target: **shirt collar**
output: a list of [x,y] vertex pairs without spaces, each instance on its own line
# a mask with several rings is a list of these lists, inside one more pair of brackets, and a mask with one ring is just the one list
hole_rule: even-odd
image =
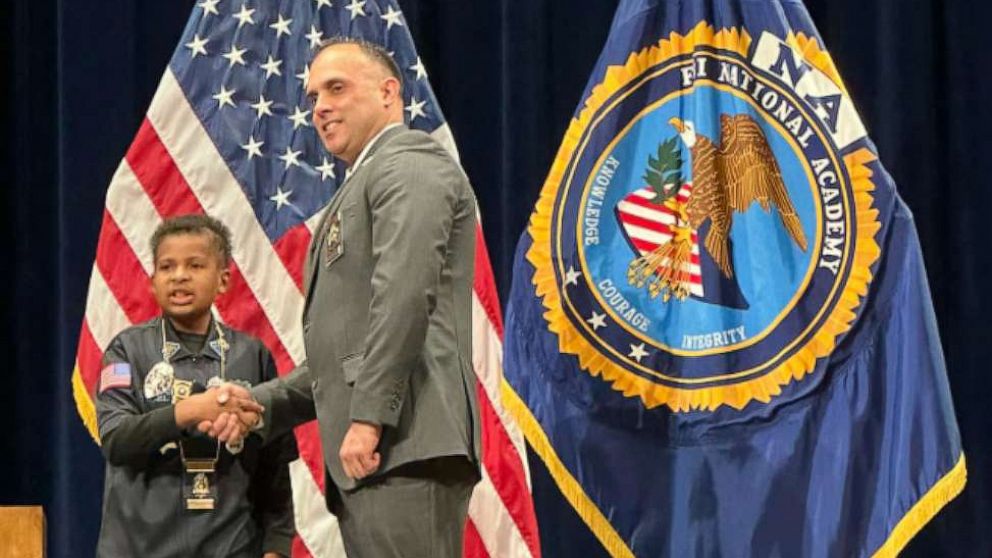
[[186,349],[182,343],[171,321],[165,316],[161,317],[165,325],[166,352],[169,354],[169,360],[174,361],[181,358],[186,358],[194,356],[201,356],[216,360],[220,360],[221,343],[217,333],[218,326],[223,327],[212,314],[211,319],[207,332],[207,338],[200,355],[195,355]]
[[385,126],[385,127],[368,142],[359,154],[354,163],[345,171],[345,181],[365,163],[370,150],[376,143],[386,132],[403,124],[398,122],[394,122]]

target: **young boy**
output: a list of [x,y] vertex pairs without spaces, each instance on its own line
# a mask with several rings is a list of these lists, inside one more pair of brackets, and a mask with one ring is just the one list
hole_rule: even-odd
[[222,444],[197,432],[196,425],[223,412],[233,412],[247,425],[253,425],[260,407],[250,402],[218,405],[216,395],[206,390],[226,381],[253,385],[276,377],[273,359],[260,341],[222,325],[212,317],[211,307],[216,297],[227,289],[231,249],[229,231],[220,221],[204,215],[187,215],[164,221],[151,238],[154,266],[150,289],[164,316],[126,329],[112,341],[106,352],[96,401],[102,450],[107,460],[102,523],[96,556],[156,558],[205,557],[269,558],[289,556],[294,529],[292,500],[287,463],[298,456],[292,433],[262,446],[257,436],[249,436],[237,445]]

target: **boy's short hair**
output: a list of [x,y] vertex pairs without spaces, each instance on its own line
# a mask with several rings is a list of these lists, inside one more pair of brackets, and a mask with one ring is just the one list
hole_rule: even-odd
[[157,251],[163,239],[169,236],[188,234],[210,234],[211,238],[210,243],[217,253],[223,266],[227,268],[231,259],[231,235],[229,230],[219,219],[203,214],[189,214],[169,218],[163,221],[156,229],[151,238],[150,242],[153,255],[153,259],[157,260]]

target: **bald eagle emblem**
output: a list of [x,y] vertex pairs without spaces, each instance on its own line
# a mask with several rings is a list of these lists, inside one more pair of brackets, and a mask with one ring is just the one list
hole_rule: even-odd
[[[672,296],[681,301],[691,295],[702,297],[701,250],[705,250],[721,274],[728,280],[733,279],[732,248],[729,237],[735,213],[745,213],[755,201],[767,212],[775,208],[788,235],[803,252],[807,250],[807,238],[785,185],[776,159],[758,123],[748,114],[720,116],[720,145],[696,132],[693,122],[673,118],[668,122],[678,133],[691,157],[691,181],[682,183],[680,150],[674,137],[660,145],[656,156],[650,157],[644,179],[648,186],[633,193],[618,205],[618,213],[638,256],[628,265],[627,278],[634,287],[647,288],[652,299],[660,295],[666,303]],[[631,230],[640,231],[650,223],[657,225],[650,234],[630,235]],[[640,219],[637,227],[630,224]]]

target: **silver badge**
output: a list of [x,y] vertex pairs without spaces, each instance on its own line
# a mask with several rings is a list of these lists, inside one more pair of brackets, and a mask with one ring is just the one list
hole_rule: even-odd
[[163,348],[163,358],[167,360],[171,359],[176,353],[180,350],[181,346],[179,343],[169,341],[164,343]]
[[208,379],[207,386],[208,389],[217,388],[221,386],[224,382],[218,376],[214,376]]
[[171,398],[174,378],[174,370],[171,364],[164,362],[159,362],[153,366],[145,378],[143,391],[146,400],[150,400],[162,398]]
[[329,266],[344,254],[344,250],[341,220],[341,212],[339,211],[331,215],[328,224],[327,234],[325,240],[325,250],[324,263],[325,267]]

